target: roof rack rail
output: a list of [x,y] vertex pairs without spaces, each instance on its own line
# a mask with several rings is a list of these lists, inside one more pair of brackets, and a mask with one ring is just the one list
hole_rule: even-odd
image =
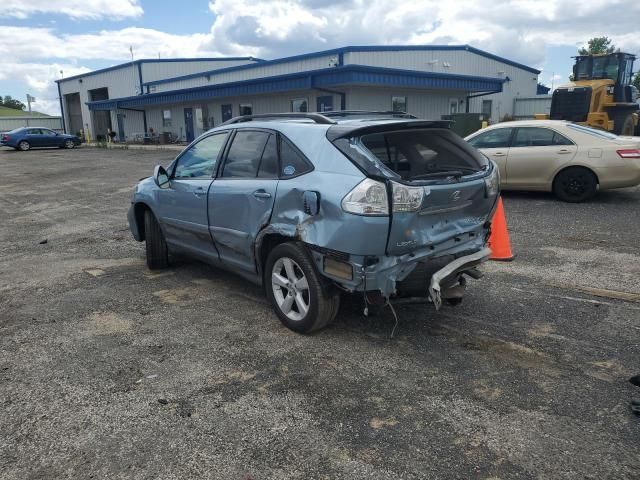
[[232,118],[220,125],[225,125],[241,123],[257,120],[280,119],[308,119],[313,121],[318,124],[335,124],[335,121],[322,114],[316,113],[310,113],[295,112],[291,113],[272,113],[266,114],[244,115]]
[[418,118],[413,115],[409,114],[405,112],[397,111],[379,111],[357,110],[340,110],[334,111],[323,112],[323,115],[330,118],[335,117],[351,116],[362,115],[364,116],[369,115],[385,115],[397,117],[402,118]]

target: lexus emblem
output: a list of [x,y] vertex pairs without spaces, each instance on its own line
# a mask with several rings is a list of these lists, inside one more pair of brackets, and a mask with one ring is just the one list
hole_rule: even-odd
[[451,200],[454,202],[458,201],[460,198],[461,193],[458,189],[451,194]]

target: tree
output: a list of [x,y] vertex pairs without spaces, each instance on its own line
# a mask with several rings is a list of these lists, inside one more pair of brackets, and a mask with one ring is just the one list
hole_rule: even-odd
[[615,52],[616,48],[612,43],[611,39],[605,36],[600,37],[594,37],[590,39],[587,43],[588,48],[579,48],[579,55],[602,54]]
[[24,110],[25,108],[25,104],[7,95],[4,98],[2,105],[5,107],[18,110]]
[[633,85],[639,90],[640,90],[640,71],[636,73],[632,82]]

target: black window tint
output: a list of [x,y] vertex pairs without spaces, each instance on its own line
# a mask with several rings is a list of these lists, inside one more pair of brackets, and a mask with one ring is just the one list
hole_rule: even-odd
[[227,133],[209,136],[201,140],[181,155],[177,162],[173,177],[175,178],[187,178],[212,177],[214,172],[219,154],[225,143]]
[[518,128],[513,146],[514,147],[524,147],[545,146],[549,146],[553,145],[554,131],[546,128],[533,127],[531,128]]
[[277,135],[271,134],[268,140],[263,153],[258,173],[258,177],[263,178],[278,178],[278,163],[277,140]]
[[227,155],[223,170],[222,177],[229,178],[255,178],[257,175],[259,164],[269,136],[267,132],[249,131],[238,131],[235,136],[232,144]]
[[281,164],[281,177],[284,178],[300,175],[309,171],[312,169],[300,152],[285,139],[281,138],[280,152]]
[[469,143],[476,148],[505,148],[509,147],[512,130],[511,128],[500,128],[485,132],[469,140]]

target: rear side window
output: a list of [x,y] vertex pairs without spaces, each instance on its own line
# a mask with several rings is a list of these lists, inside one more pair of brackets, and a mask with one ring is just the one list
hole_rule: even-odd
[[571,141],[553,130],[546,128],[532,127],[530,128],[518,128],[516,134],[512,147],[526,147],[572,145]]
[[450,131],[445,129],[416,129],[363,135],[358,141],[351,141],[352,148],[358,149],[358,143],[363,147],[367,157],[373,157],[373,163],[384,167],[387,171],[394,172],[390,176],[398,176],[405,180],[428,180],[441,177],[444,172],[453,175],[468,175],[484,169],[488,164],[486,158],[468,146],[465,142]]
[[483,133],[469,140],[468,143],[474,147],[479,149],[482,148],[507,148],[509,147],[513,129],[511,128],[498,128]]
[[284,179],[291,177],[298,176],[313,170],[311,166],[300,152],[287,140],[281,137],[280,147],[281,167],[280,177]]
[[269,133],[260,131],[237,131],[227,155],[222,174],[222,178],[256,178],[264,150],[270,135]]

